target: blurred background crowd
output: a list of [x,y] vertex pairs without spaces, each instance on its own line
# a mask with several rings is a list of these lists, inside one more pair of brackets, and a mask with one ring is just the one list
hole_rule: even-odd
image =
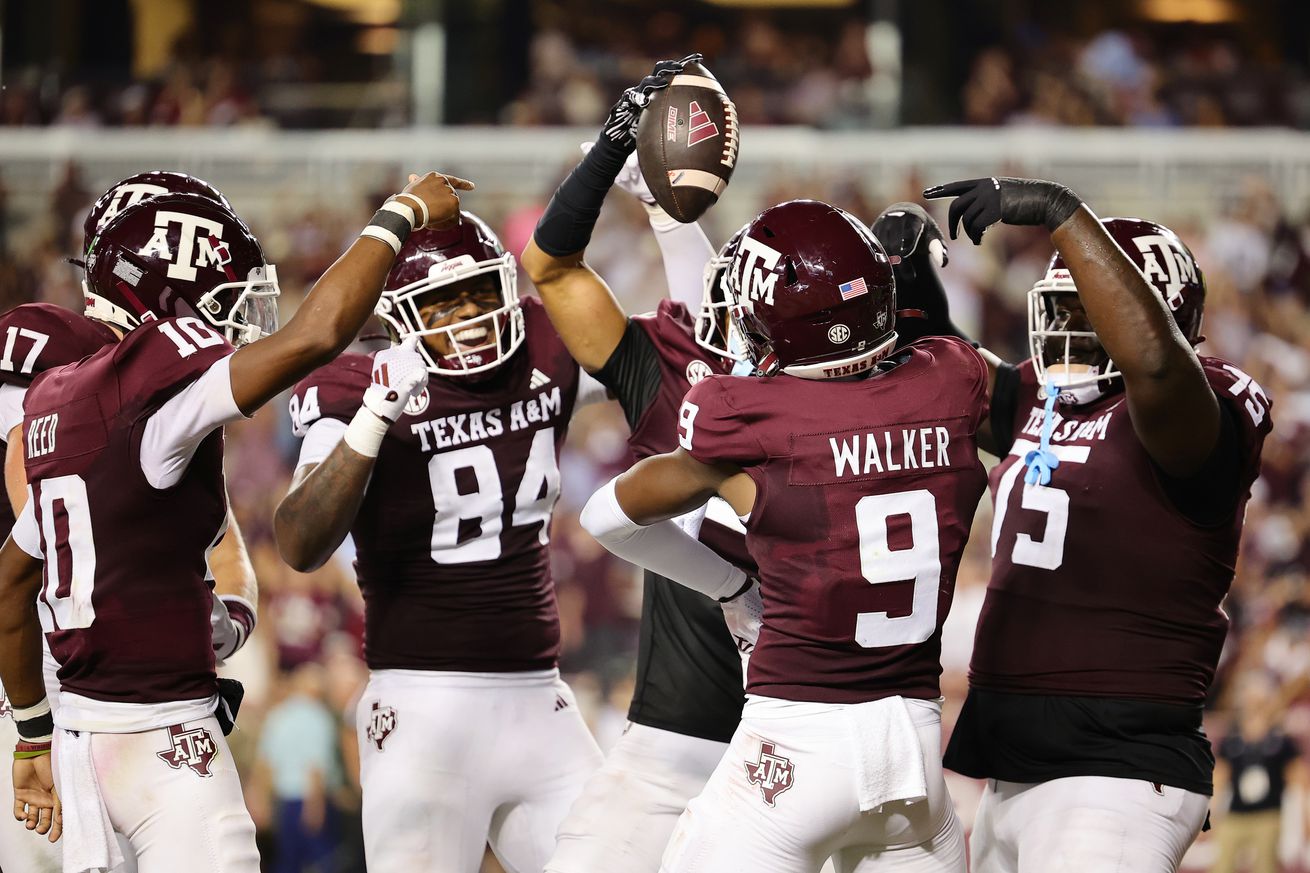
[[[415,123],[577,126],[579,140],[655,58],[702,50],[749,123],[848,129],[928,124],[1177,127],[1181,143],[1201,127],[1310,126],[1310,5],[1294,0],[1121,0],[1056,10],[1035,0],[733,3],[553,0],[232,0],[217,5],[181,0],[56,0],[67,23],[52,30],[44,7],[20,2],[4,5],[0,148],[0,310],[36,299],[79,308],[82,219],[92,199],[119,177],[145,169],[120,151],[105,160],[95,126],[405,127]],[[1158,198],[1146,216],[1173,226],[1191,247],[1209,280],[1202,352],[1234,361],[1272,397],[1275,423],[1248,515],[1239,570],[1226,606],[1233,624],[1208,711],[1207,728],[1221,762],[1214,830],[1193,847],[1188,870],[1235,871],[1244,851],[1271,846],[1288,870],[1310,869],[1310,788],[1298,749],[1310,739],[1310,208],[1257,160],[1225,165],[1221,145],[1203,168],[1225,186],[1206,201]],[[322,872],[363,870],[353,706],[367,673],[360,659],[362,608],[347,548],[315,574],[297,574],[280,561],[271,537],[271,513],[286,489],[298,450],[282,403],[228,430],[227,474],[231,499],[251,548],[261,587],[260,630],[227,669],[248,688],[241,728],[232,738],[270,865],[280,850],[319,860],[303,868]],[[562,667],[603,747],[621,732],[631,691],[640,604],[640,578],[581,531],[576,514],[595,487],[627,465],[624,419],[616,407],[601,405],[578,417],[562,462],[563,493],[550,534],[563,633]],[[210,177],[251,224],[282,278],[284,319],[391,189],[412,156],[377,154],[366,173],[341,173],[330,191],[271,189],[283,165],[254,153],[243,172],[220,172],[191,138],[168,167]],[[955,242],[944,274],[957,324],[1010,361],[1027,356],[1025,292],[1045,270],[1050,238],[1039,230],[996,227],[980,247]],[[881,165],[830,173],[787,169],[775,144],[767,171],[752,172],[752,130],[745,130],[739,178],[703,224],[716,248],[750,213],[799,195],[829,200],[870,221],[889,202],[917,197],[929,179],[911,156],[891,172]],[[667,291],[644,212],[621,191],[610,198],[587,256],[631,313],[650,309]],[[989,572],[990,502],[984,500],[961,572],[943,651],[947,728],[964,694],[972,634]],[[527,187],[467,173],[485,186],[466,203],[489,220],[511,251],[521,250],[547,198],[577,153],[555,148]],[[10,160],[18,126],[76,128],[47,157]],[[1121,189],[1077,186],[1102,215],[1144,208]],[[951,785],[964,820],[970,822],[979,787],[959,778]],[[1042,169],[1017,156],[987,171],[1022,174]]]

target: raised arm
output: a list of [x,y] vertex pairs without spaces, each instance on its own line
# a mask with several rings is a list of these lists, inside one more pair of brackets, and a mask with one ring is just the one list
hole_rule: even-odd
[[[635,150],[636,128],[642,110],[654,91],[665,88],[684,63],[664,61],[657,65],[653,74],[628,90],[612,108],[599,137],[554,194],[521,257],[522,266],[535,285],[552,322],[574,359],[587,371],[593,374],[602,368],[618,346],[627,325],[627,317],[606,283],[585,263],[584,254],[605,198]],[[694,277],[692,286],[699,296],[699,277]]]
[[1069,188],[1047,181],[1003,178],[991,178],[947,184],[924,192],[929,197],[956,197],[949,210],[952,239],[961,220],[969,237],[978,245],[986,228],[997,220],[1012,225],[1045,225],[1070,274],[1096,338],[1122,375],[1134,431],[1156,464],[1168,475],[1181,479],[1199,472],[1213,454],[1221,432],[1221,409],[1192,346],[1182,334],[1166,304],[1085,204]]
[[[331,418],[320,418],[306,434],[301,457],[291,487],[274,514],[274,531],[280,554],[290,566],[305,573],[323,566],[344,540],[357,515],[383,439],[389,427],[399,418],[407,401],[427,385],[428,373],[423,357],[416,351],[417,335],[398,346],[378,352],[374,358],[370,385],[363,394],[361,405],[348,427]],[[326,443],[335,440],[335,445],[328,449]]]
[[[333,359],[350,343],[374,309],[400,243],[384,242],[384,235],[372,236],[367,230],[318,280],[292,319],[284,327],[267,338],[240,348],[232,357],[230,364],[232,394],[238,408],[247,415],[318,367]],[[406,205],[420,199],[427,212],[426,226],[447,226],[459,220],[459,191],[472,190],[472,182],[438,173],[429,173],[421,178],[413,177],[404,190]],[[389,225],[382,228],[393,234],[400,228],[390,226],[397,214],[378,212]],[[424,216],[417,216],[414,227],[425,225]]]

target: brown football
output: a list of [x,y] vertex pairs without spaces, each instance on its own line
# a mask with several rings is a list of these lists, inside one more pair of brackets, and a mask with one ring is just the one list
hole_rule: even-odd
[[640,119],[637,132],[637,153],[642,174],[656,201],[670,216],[683,223],[694,222],[712,206],[729,183],[738,158],[739,130],[736,109],[720,84],[703,64],[691,63],[673,79],[669,86],[656,92]]

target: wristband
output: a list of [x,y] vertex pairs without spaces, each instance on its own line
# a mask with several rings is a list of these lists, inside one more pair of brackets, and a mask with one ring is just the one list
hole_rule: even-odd
[[37,743],[20,741],[15,746],[13,756],[15,760],[26,760],[50,755],[52,745],[51,741],[46,741]]
[[377,458],[382,441],[390,426],[389,422],[374,413],[366,407],[361,406],[350,423],[344,436],[344,442],[357,453],[368,458]]
[[41,743],[50,741],[53,733],[53,721],[50,704],[47,698],[43,697],[39,702],[27,707],[13,707],[13,714],[19,736],[21,741],[31,743]]
[[654,232],[661,233],[674,230],[685,225],[670,216],[658,203],[648,203],[641,201],[644,208],[647,213],[650,226]]
[[224,605],[239,634],[238,642],[235,650],[239,650],[249,638],[257,622],[257,615],[254,605],[244,598],[237,595],[220,595],[219,599]]
[[393,199],[388,201],[378,210],[360,235],[376,239],[385,243],[391,247],[394,253],[398,254],[403,244],[416,225],[417,217],[414,209]]
[[408,192],[402,192],[393,196],[398,201],[402,198],[408,198],[414,202],[417,206],[414,210],[416,215],[421,215],[421,221],[413,223],[414,229],[425,228],[428,224],[430,220],[430,216],[428,207],[425,201],[413,194]]

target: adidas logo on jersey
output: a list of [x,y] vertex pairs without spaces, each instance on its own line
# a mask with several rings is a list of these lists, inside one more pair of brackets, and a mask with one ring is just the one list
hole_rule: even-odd
[[557,712],[568,708],[570,704],[567,700],[557,693],[554,709]]
[[550,383],[551,379],[545,374],[538,369],[534,368],[531,375],[529,384],[531,389],[537,389],[545,385]]

